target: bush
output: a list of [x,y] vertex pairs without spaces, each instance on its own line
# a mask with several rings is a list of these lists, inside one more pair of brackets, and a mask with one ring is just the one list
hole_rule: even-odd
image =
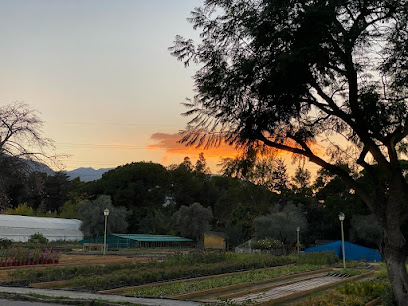
[[337,305],[364,305],[365,303],[363,297],[353,296],[349,296],[341,293],[336,290],[330,290],[322,295],[315,297],[310,297],[305,300],[295,305],[300,306],[316,306]]
[[36,234],[31,235],[29,239],[28,238],[28,242],[42,244],[48,244],[48,240],[44,235],[40,233],[36,233]]
[[268,250],[275,249],[280,249],[284,248],[284,244],[280,241],[275,239],[269,238],[264,238],[266,239],[256,241],[252,243],[252,249]]
[[229,256],[224,252],[211,252],[199,251],[195,251],[188,254],[184,254],[180,253],[172,255],[167,256],[166,262],[170,264],[187,264],[208,263],[215,263],[225,261]]
[[382,281],[374,280],[369,281],[359,282],[349,282],[344,285],[339,291],[344,294],[349,295],[353,295],[357,296],[362,297],[369,300],[382,296],[383,293],[389,285]]
[[382,298],[382,305],[396,305],[389,282],[385,279],[376,279],[360,282],[352,282],[346,283],[340,288],[328,291],[317,297],[311,297],[302,302],[297,305],[348,305],[364,305],[368,302],[380,297]]
[[6,238],[2,239],[0,239],[0,249],[7,249],[11,247],[13,243],[12,241]]
[[303,253],[296,256],[297,257],[296,262],[298,264],[310,264],[327,265],[331,265],[337,262],[339,259],[335,254],[334,252],[311,252],[309,253]]

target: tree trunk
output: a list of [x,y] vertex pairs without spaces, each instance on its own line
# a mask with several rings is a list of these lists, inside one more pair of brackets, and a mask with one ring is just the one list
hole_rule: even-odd
[[401,229],[402,223],[403,222],[401,217],[406,211],[406,204],[408,199],[405,179],[402,176],[396,175],[389,181],[389,192],[384,213],[378,221],[383,221],[384,237],[384,246],[383,250],[387,267],[388,277],[390,281],[393,292],[398,305],[408,305],[408,275],[406,266],[406,262],[408,253],[408,248],[406,239]]
[[388,277],[391,283],[392,288],[395,298],[399,305],[408,305],[408,275],[406,267],[406,256],[405,252],[401,251],[392,250],[386,247],[385,254],[385,260],[387,267]]

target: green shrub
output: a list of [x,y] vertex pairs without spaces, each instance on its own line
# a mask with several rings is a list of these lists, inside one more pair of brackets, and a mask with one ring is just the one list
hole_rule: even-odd
[[28,242],[33,243],[44,244],[48,244],[48,240],[43,234],[39,233],[34,233],[36,234],[31,235],[29,239],[28,238]]
[[226,260],[231,257],[230,254],[232,253],[220,252],[210,252],[200,251],[196,251],[188,254],[177,253],[177,254],[167,256],[165,261],[169,264],[186,264],[209,263],[213,263],[222,262]]
[[11,247],[13,243],[12,241],[6,238],[2,239],[0,239],[0,249],[7,249]]
[[389,285],[382,281],[374,280],[359,282],[354,282],[354,281],[346,283],[343,287],[339,289],[340,292],[347,295],[353,295],[361,297],[370,300],[381,296],[386,289]]
[[334,252],[311,252],[309,253],[303,253],[295,256],[296,258],[296,263],[299,264],[310,264],[327,265],[331,265],[337,262],[339,259],[335,254]]
[[337,305],[351,306],[349,305],[358,306],[364,306],[366,301],[361,297],[342,294],[336,290],[330,290],[319,296],[315,297],[310,297],[301,302],[295,305],[300,306],[322,306],[333,305],[339,306]]
[[281,241],[275,239],[269,238],[264,238],[266,239],[256,241],[252,243],[252,249],[268,250],[275,249],[281,249],[285,246],[284,245]]
[[385,279],[375,279],[361,282],[350,282],[346,283],[340,288],[324,292],[322,295],[314,297],[310,297],[297,305],[337,305],[364,305],[368,302],[373,300],[378,297],[382,297],[382,305],[396,305],[389,282]]

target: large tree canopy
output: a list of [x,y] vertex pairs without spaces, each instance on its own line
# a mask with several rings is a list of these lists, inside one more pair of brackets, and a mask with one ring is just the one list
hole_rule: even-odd
[[[405,265],[408,249],[406,241],[408,235],[400,227],[407,219],[408,186],[401,169],[399,152],[406,150],[406,137],[408,133],[408,1],[344,0],[295,0],[291,1],[269,0],[205,0],[203,7],[193,10],[190,20],[195,29],[201,29],[201,42],[197,45],[192,41],[178,36],[170,51],[186,65],[195,62],[201,65],[195,76],[196,97],[185,105],[190,108],[186,114],[193,117],[186,130],[183,139],[184,143],[211,146],[225,141],[238,146],[247,147],[257,143],[303,156],[345,180],[371,210],[384,231],[384,253],[393,290],[399,304],[408,304],[408,276]],[[368,189],[361,185],[354,174],[361,170],[365,171],[376,188]],[[339,162],[347,162],[352,172],[338,166]]]

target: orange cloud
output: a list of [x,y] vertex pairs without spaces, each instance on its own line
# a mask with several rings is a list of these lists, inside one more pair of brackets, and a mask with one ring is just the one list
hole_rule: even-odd
[[155,144],[147,146],[147,150],[164,150],[168,154],[185,155],[183,156],[191,155],[195,155],[204,152],[206,157],[233,157],[240,152],[230,145],[224,144],[220,145],[219,147],[215,147],[206,149],[202,147],[197,148],[196,146],[187,146],[178,142],[181,138],[180,134],[156,133],[151,136],[151,139],[155,141]]

